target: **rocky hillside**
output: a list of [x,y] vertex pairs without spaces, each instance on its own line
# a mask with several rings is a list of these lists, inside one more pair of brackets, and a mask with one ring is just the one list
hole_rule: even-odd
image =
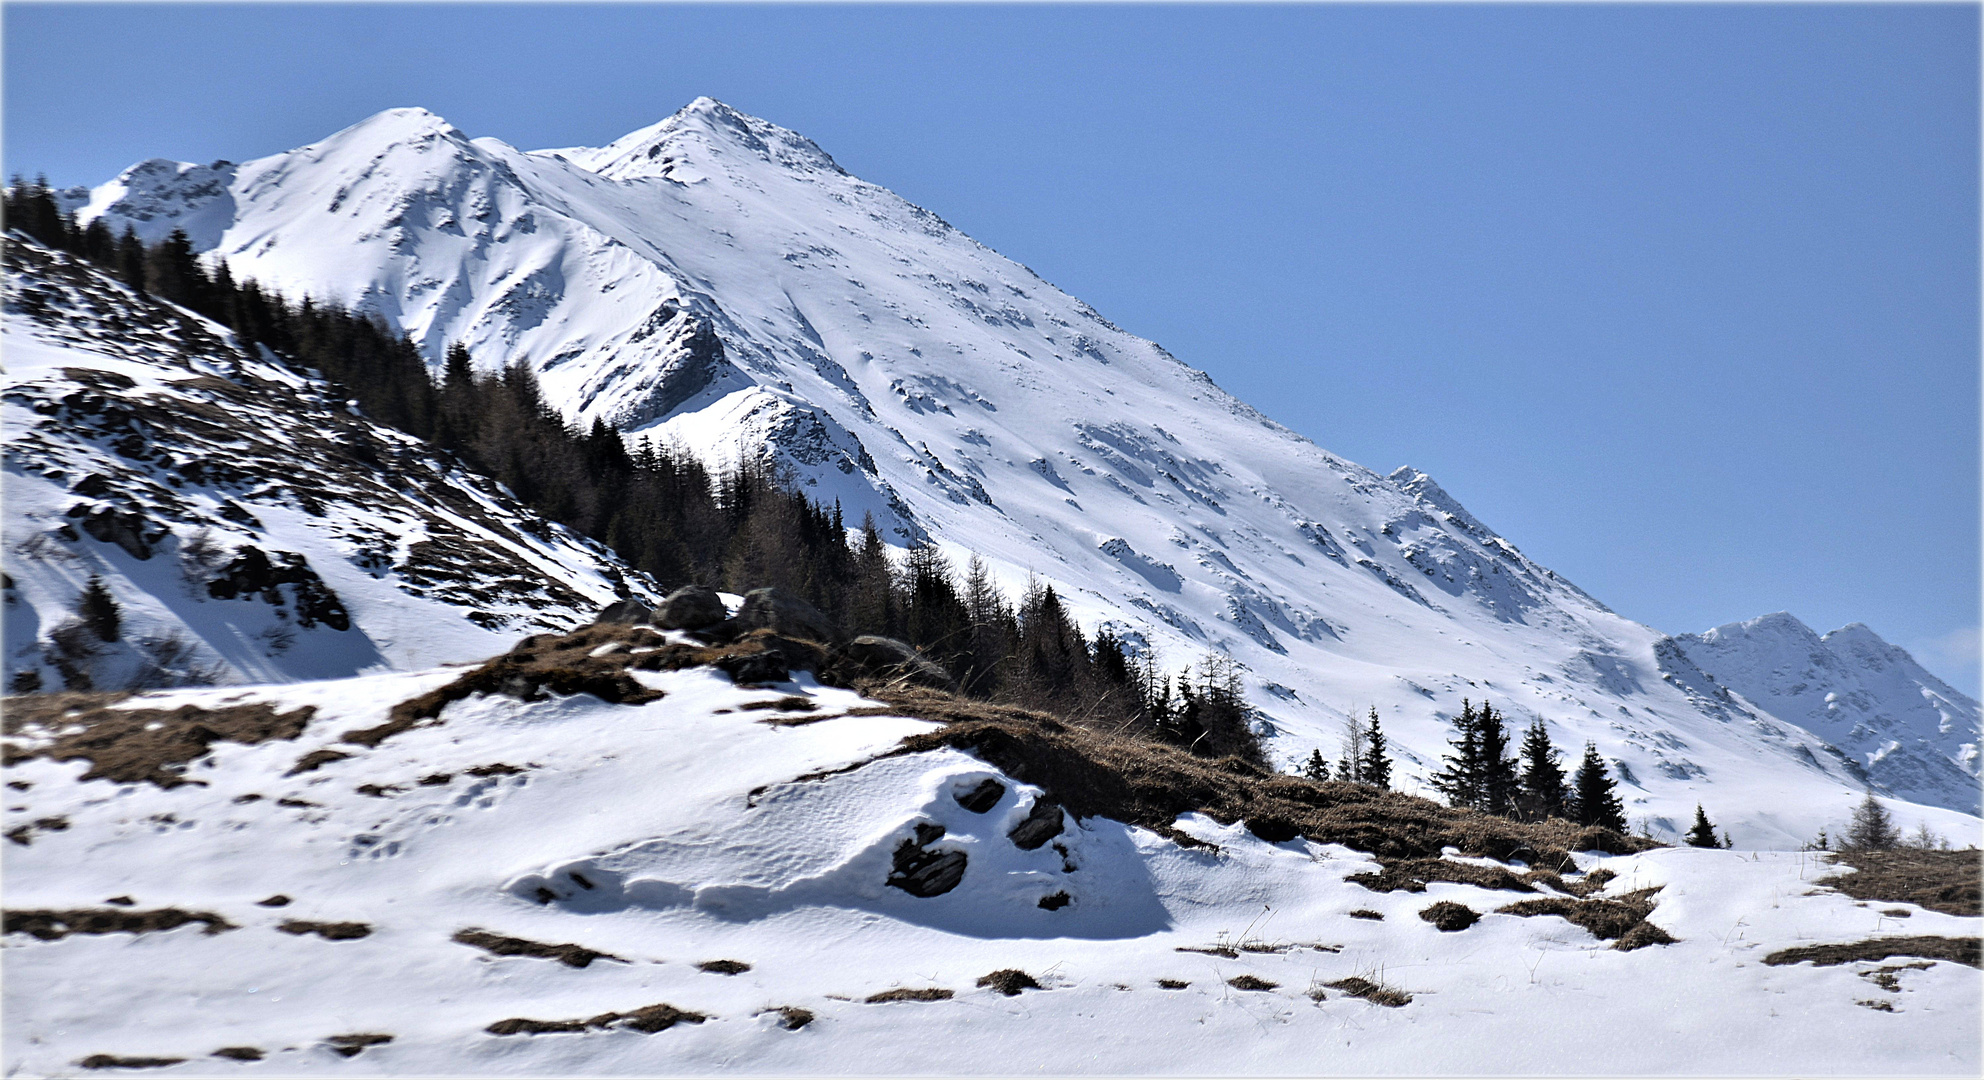
[[[6,244],[4,401],[6,493],[5,680],[10,691],[283,682],[478,659],[528,633],[569,629],[622,595],[652,596],[651,584],[625,571],[609,551],[521,508],[501,487],[457,467],[408,436],[361,416],[324,383],[261,352],[245,354],[224,327],[141,296],[83,262],[14,237]],[[107,591],[114,617],[81,611],[92,580]]]

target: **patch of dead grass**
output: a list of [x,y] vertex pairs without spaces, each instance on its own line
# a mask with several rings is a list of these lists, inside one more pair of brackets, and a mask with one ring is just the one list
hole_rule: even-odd
[[72,934],[140,933],[169,930],[195,922],[204,924],[204,934],[211,935],[239,928],[220,915],[208,912],[196,912],[173,908],[144,911],[111,908],[58,910],[47,909],[9,910],[4,913],[4,933],[24,933],[43,941],[56,941]]
[[1889,850],[1857,850],[1834,855],[1834,862],[1845,867],[1849,872],[1815,882],[1861,900],[1912,903],[1928,909],[1959,916],[1976,917],[1984,913],[1984,903],[1980,897],[1980,884],[1984,884],[1984,854],[1976,850],[1945,851],[1904,848]]
[[204,708],[188,704],[171,709],[122,707],[132,699],[130,694],[63,694],[7,697],[1,723],[12,740],[0,754],[0,763],[11,765],[38,757],[54,761],[87,760],[91,766],[81,780],[106,779],[119,783],[148,782],[165,789],[204,782],[182,776],[186,765],[208,754],[213,743],[223,741],[251,745],[273,740],[293,740],[301,734],[316,710],[308,705],[283,714],[266,702]]
[[455,933],[450,940],[500,956],[518,956],[553,959],[571,967],[584,969],[597,959],[626,963],[626,959],[574,944],[549,944],[496,934],[474,928],[468,928]]
[[1907,936],[1878,938],[1849,943],[1794,947],[1772,953],[1762,961],[1767,965],[1778,966],[1810,961],[1819,967],[1862,961],[1878,961],[1898,956],[1946,960],[1974,967],[1984,967],[1980,959],[1980,937],[1954,938],[1932,936]]

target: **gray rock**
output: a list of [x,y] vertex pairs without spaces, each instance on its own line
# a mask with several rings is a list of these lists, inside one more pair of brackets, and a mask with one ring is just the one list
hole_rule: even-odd
[[731,676],[736,684],[782,682],[789,679],[792,663],[782,651],[777,649],[768,649],[762,652],[727,657],[717,660],[715,666]]
[[655,624],[663,629],[682,630],[697,630],[723,621],[729,615],[717,592],[705,586],[692,584],[678,589],[668,595],[654,611]]
[[943,826],[932,823],[920,823],[915,826],[916,839],[905,839],[893,854],[893,871],[887,879],[888,884],[922,898],[933,897],[951,891],[961,882],[967,863],[966,853],[955,850],[936,852],[926,850],[927,845],[941,838],[945,833]]
[[747,593],[735,621],[743,630],[769,629],[781,635],[830,644],[837,640],[839,636],[833,624],[814,606],[797,596],[777,588],[761,588]]
[[624,599],[609,605],[602,610],[594,622],[598,623],[630,625],[651,623],[654,614],[650,608],[636,600]]
[[1005,786],[996,779],[986,778],[968,792],[954,793],[954,797],[960,806],[974,813],[985,814],[998,803],[1005,793]]
[[1062,832],[1065,824],[1064,813],[1058,801],[1044,795],[1035,800],[1027,818],[1014,827],[1008,834],[1009,839],[1018,847],[1024,850],[1035,850]]
[[924,656],[912,646],[900,640],[876,635],[861,635],[849,642],[841,651],[842,658],[865,673],[888,678],[901,678],[910,682],[942,689],[950,689],[954,682],[945,668]]

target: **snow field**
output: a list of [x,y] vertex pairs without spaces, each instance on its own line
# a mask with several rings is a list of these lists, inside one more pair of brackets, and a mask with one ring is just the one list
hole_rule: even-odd
[[[336,740],[456,674],[445,670],[273,687],[173,691],[140,700],[148,708],[255,700],[319,711],[295,742],[223,744],[175,790],[74,779],[86,766],[32,759],[8,768],[10,818],[67,817],[69,827],[5,849],[8,908],[99,908],[107,898],[221,914],[240,929],[6,939],[5,1066],[8,1074],[64,1074],[88,1054],[189,1057],[159,1074],[488,1074],[713,1072],[1576,1073],[1976,1073],[1980,973],[1948,962],[1902,971],[1893,994],[1857,974],[1877,965],[1765,967],[1761,957],[1781,948],[1888,934],[1977,936],[1981,921],[1809,892],[1831,870],[1809,854],[1665,849],[1630,857],[1578,856],[1617,873],[1605,896],[1659,884],[1652,920],[1680,941],[1621,953],[1560,918],[1493,915],[1524,895],[1435,882],[1423,893],[1375,893],[1342,879],[1376,863],[1342,846],[1258,841],[1243,827],[1188,814],[1177,826],[1218,849],[1181,848],[1144,830],[1101,819],[1070,821],[1053,843],[1022,852],[1005,837],[1041,793],[956,750],[877,758],[928,721],[842,714],[870,703],[809,681],[746,689],[707,669],[639,676],[667,696],[638,708],[569,699],[469,698],[371,750]],[[946,832],[927,847],[967,852],[958,888],[925,900],[884,884],[896,846],[934,822]],[[649,1035],[625,1029],[501,1037],[482,1030],[501,1018],[578,1019],[665,1002],[708,1018]],[[469,927],[543,943],[575,943],[615,956],[579,969],[546,958],[493,956],[449,939]],[[1396,1010],[1315,986],[1358,975],[1414,995]],[[1416,913],[1446,899],[1484,914],[1472,929],[1442,934]],[[337,941],[275,929],[292,919],[369,924],[369,936]],[[1045,987],[1009,998],[973,983],[1003,967],[1026,970]],[[933,987],[953,991],[951,1000],[864,1004],[876,992]],[[1006,791],[981,815],[955,799],[989,777]],[[352,1032],[394,1036],[347,1058],[324,1040]],[[295,762],[317,748],[353,755],[290,777]],[[224,1045],[263,1048],[260,1064],[206,1057]],[[765,1009],[806,1008],[816,1019],[793,1032]],[[743,706],[806,697],[813,714]],[[697,970],[712,959],[751,965],[735,976]],[[1279,985],[1251,992],[1227,985],[1244,974]],[[1073,898],[1057,911],[1037,906],[1053,890]]]

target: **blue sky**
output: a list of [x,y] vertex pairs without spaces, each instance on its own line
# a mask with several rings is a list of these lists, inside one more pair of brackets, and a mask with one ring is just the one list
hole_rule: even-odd
[[1110,6],[136,6],[6,5],[4,168],[94,184],[142,157],[240,160],[305,144],[387,106],[425,105],[466,131],[528,147],[603,143],[706,94],[810,135],[855,174],[897,190],[1213,376],[1225,387],[1328,448],[1379,470],[1423,467],[1497,531],[1624,614],[1673,633],[1788,609],[1821,631],[1861,620],[1975,696],[1979,589],[1979,8],[1970,5]]

